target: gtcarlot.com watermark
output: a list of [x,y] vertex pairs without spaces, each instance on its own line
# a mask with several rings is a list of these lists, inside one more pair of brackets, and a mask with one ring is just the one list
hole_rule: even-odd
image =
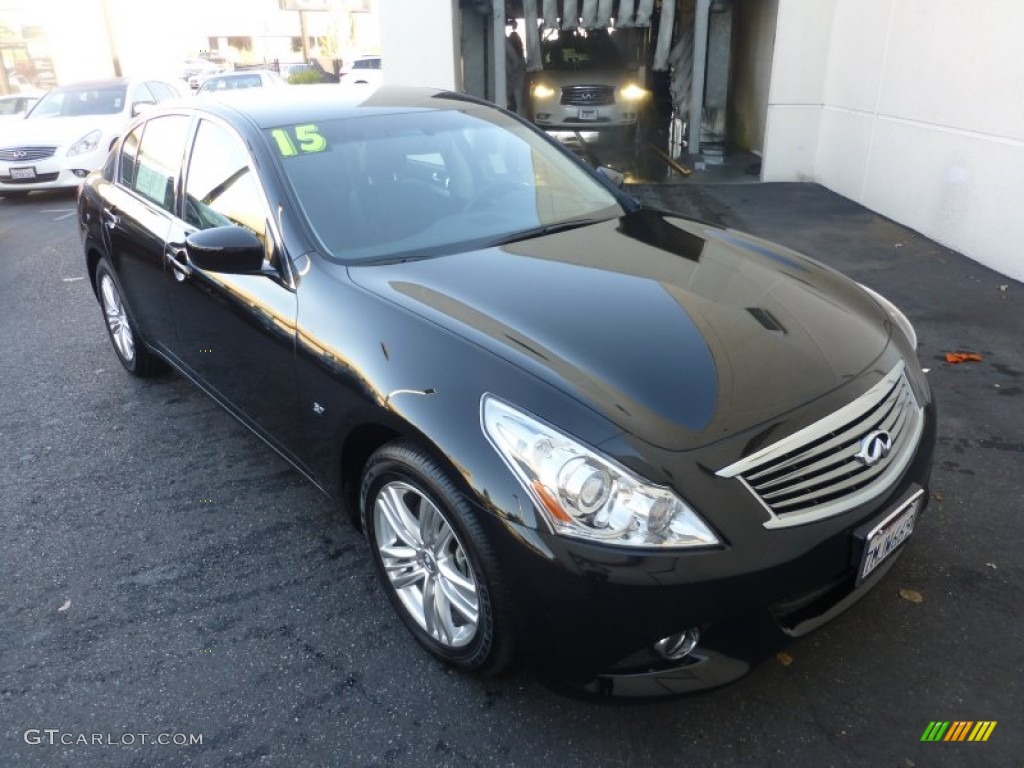
[[176,732],[167,732],[153,733],[147,732],[99,733],[74,732],[51,728],[43,729],[26,729],[23,734],[24,742],[29,745],[99,746],[120,747],[142,745],[176,746],[181,747],[203,745],[203,734],[196,734]]

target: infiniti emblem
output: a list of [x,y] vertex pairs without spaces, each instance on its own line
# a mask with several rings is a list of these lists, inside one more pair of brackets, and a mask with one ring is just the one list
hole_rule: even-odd
[[420,565],[430,574],[434,574],[437,572],[438,568],[436,561],[432,554],[428,550],[423,550],[419,553],[418,558]]
[[597,99],[597,94],[593,92],[585,91],[581,93],[580,92],[579,96],[582,100],[587,101],[591,101]]
[[865,436],[860,443],[860,450],[854,458],[867,466],[872,466],[888,456],[892,449],[892,438],[889,432],[885,430],[877,430]]
[[11,154],[17,159],[26,158],[28,153],[23,150],[16,150]]

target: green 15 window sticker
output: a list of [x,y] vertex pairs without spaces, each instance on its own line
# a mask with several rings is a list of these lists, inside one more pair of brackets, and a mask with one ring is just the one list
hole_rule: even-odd
[[295,156],[299,154],[309,154],[321,152],[328,148],[326,139],[319,133],[318,126],[314,124],[301,124],[288,127],[271,129],[270,133],[281,155],[286,158]]

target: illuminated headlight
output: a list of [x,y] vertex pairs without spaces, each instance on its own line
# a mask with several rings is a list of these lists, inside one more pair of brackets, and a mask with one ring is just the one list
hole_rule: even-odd
[[720,541],[693,510],[670,489],[647,482],[619,464],[527,414],[486,394],[481,400],[482,426],[489,440],[517,477],[557,534],[622,546],[687,548],[714,546]]
[[98,145],[102,136],[102,131],[97,129],[90,132],[81,138],[72,145],[67,152],[68,157],[81,154],[94,150]]
[[648,91],[634,84],[630,84],[621,89],[620,94],[623,99],[627,101],[637,101],[646,97],[649,93]]
[[534,97],[541,99],[549,98],[555,95],[555,90],[549,86],[542,84],[537,84],[532,87]]
[[904,333],[909,340],[912,348],[917,348],[917,339],[916,332],[909,320],[893,303],[875,291],[862,284],[857,284],[866,292],[884,309],[894,322]]

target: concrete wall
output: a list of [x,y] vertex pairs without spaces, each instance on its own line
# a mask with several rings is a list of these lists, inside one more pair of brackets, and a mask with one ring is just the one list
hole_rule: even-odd
[[765,181],[814,180],[1006,274],[1024,281],[1024,216],[1019,214],[1024,183],[1024,62],[1020,40],[1024,22],[1024,4],[1018,0],[987,0],[973,4],[956,0],[779,0],[779,16],[768,110],[763,177]]
[[759,153],[763,152],[765,129],[768,105],[779,0],[742,0],[735,6],[736,16],[731,110],[732,139],[741,147]]
[[383,0],[377,4],[381,34],[381,51],[384,62],[383,77],[386,83],[455,89],[459,87],[458,44],[461,34],[457,0]]

